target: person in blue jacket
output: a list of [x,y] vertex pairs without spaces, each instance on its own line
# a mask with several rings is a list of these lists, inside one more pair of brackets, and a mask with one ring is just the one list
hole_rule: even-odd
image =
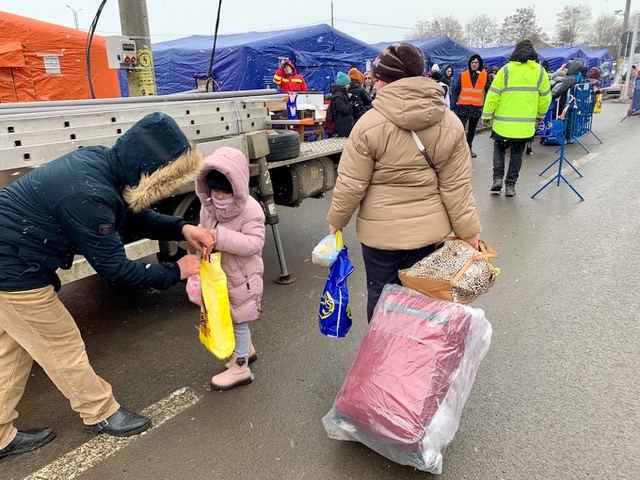
[[192,225],[180,218],[159,214],[148,208],[154,203],[170,195],[173,190],[191,180],[202,164],[202,153],[191,146],[173,118],[161,113],[153,113],[140,120],[118,139],[113,147],[91,146],[76,150],[37,168],[0,191],[0,458],[38,448],[56,436],[51,428],[17,431],[12,422],[18,415],[15,409],[24,392],[33,361],[38,363],[79,414],[90,431],[118,436],[130,436],[149,429],[150,419],[122,408],[113,396],[111,386],[92,369],[79,331],[74,320],[56,295],[62,284],[56,274],[58,268],[70,268],[75,254],[83,255],[95,270],[110,283],[126,287],[166,289],[199,271],[200,261],[197,255],[187,255],[175,263],[149,263],[132,261],[127,258],[119,231],[124,227],[140,236],[163,240],[186,240],[198,251],[213,244],[212,234],[206,229]]

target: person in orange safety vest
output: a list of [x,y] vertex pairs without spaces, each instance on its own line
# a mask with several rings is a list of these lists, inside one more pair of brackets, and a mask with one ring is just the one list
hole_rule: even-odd
[[486,92],[490,85],[487,72],[483,68],[483,63],[482,58],[476,54],[470,57],[469,62],[469,69],[462,73],[453,90],[452,106],[458,115],[464,127],[468,121],[467,142],[471,151],[471,157],[475,158],[477,155],[471,150],[476,128],[481,116]]
[[298,91],[307,92],[307,85],[302,75],[298,74],[292,62],[288,60],[283,60],[273,77],[273,81],[280,89],[283,93],[294,91]]

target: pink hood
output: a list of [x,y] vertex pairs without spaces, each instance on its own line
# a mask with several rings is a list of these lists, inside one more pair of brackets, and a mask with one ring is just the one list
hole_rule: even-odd
[[[244,211],[249,193],[249,170],[248,161],[242,151],[228,147],[222,147],[204,159],[204,166],[196,178],[196,193],[201,203],[200,223],[209,226],[213,225],[216,221],[225,222],[239,215]],[[206,182],[206,175],[212,170],[217,170],[226,176],[233,188],[234,201],[223,210],[215,208],[210,197],[210,191]]]

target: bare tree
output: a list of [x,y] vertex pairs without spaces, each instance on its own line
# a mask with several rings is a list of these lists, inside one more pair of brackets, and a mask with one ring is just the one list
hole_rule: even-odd
[[517,8],[515,14],[504,18],[499,34],[500,43],[503,45],[512,45],[523,39],[530,39],[534,44],[541,40],[545,40],[546,36],[541,26],[538,25],[537,14],[534,7]]
[[495,19],[483,14],[476,15],[476,16],[466,24],[465,29],[466,45],[470,47],[477,47],[482,48],[491,46],[495,46],[497,41],[498,25]]
[[464,41],[464,30],[460,22],[455,17],[450,15],[451,16],[437,16],[431,21],[419,21],[414,28],[407,36],[408,39],[428,38],[440,36],[448,36],[454,40],[459,41]]
[[622,23],[618,16],[611,14],[601,13],[592,23],[590,27],[588,38],[589,43],[595,47],[604,48],[608,48],[613,47],[615,52],[618,49],[621,41],[622,29]]
[[589,6],[582,4],[570,4],[565,6],[561,12],[557,15],[556,32],[557,42],[562,46],[576,45],[581,40],[583,36],[590,27],[591,14],[591,10]]
[[418,21],[411,31],[406,35],[405,34],[405,39],[415,39],[428,38],[430,33],[430,21]]

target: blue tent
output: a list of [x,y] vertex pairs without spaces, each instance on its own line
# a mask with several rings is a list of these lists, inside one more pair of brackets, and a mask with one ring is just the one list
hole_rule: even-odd
[[[601,71],[601,76],[600,78],[601,86],[606,87],[611,85],[612,78],[611,72],[613,68],[613,57],[608,49],[602,49],[598,50],[589,50],[584,52],[589,58],[589,69],[595,67],[599,67]],[[603,67],[600,65],[607,63],[609,63]]]
[[605,62],[609,62],[609,69],[613,68],[612,67],[613,57],[608,49],[602,49],[598,50],[588,50],[584,52],[589,57],[589,64],[587,68],[598,67]]
[[499,47],[475,48],[473,53],[477,53],[483,60],[484,67],[498,66],[500,68],[506,64],[513,53],[515,46],[501,46]]
[[[280,57],[289,58],[304,77],[309,90],[328,92],[339,70],[346,73],[353,66],[364,72],[367,60],[374,60],[379,53],[373,47],[324,24],[314,26],[269,32],[256,32],[218,36],[213,71],[219,91],[227,91],[276,88],[271,79],[278,66]],[[194,76],[207,77],[213,43],[213,36],[192,36],[180,39],[159,43],[152,45],[158,94],[162,95],[188,91],[196,88]]]
[[[402,40],[402,42],[412,43],[423,51],[427,65],[427,69],[430,69],[432,65],[438,64],[443,74],[445,65],[452,65],[457,76],[464,70],[468,68],[468,61],[474,52],[466,47],[447,36],[439,36],[439,37],[411,40]],[[371,45],[380,51],[391,44],[400,42],[382,42]]]
[[536,51],[549,62],[551,72],[554,71],[562,66],[572,60],[579,60],[588,66],[589,58],[582,49],[576,46],[572,46],[574,47],[540,49]]

